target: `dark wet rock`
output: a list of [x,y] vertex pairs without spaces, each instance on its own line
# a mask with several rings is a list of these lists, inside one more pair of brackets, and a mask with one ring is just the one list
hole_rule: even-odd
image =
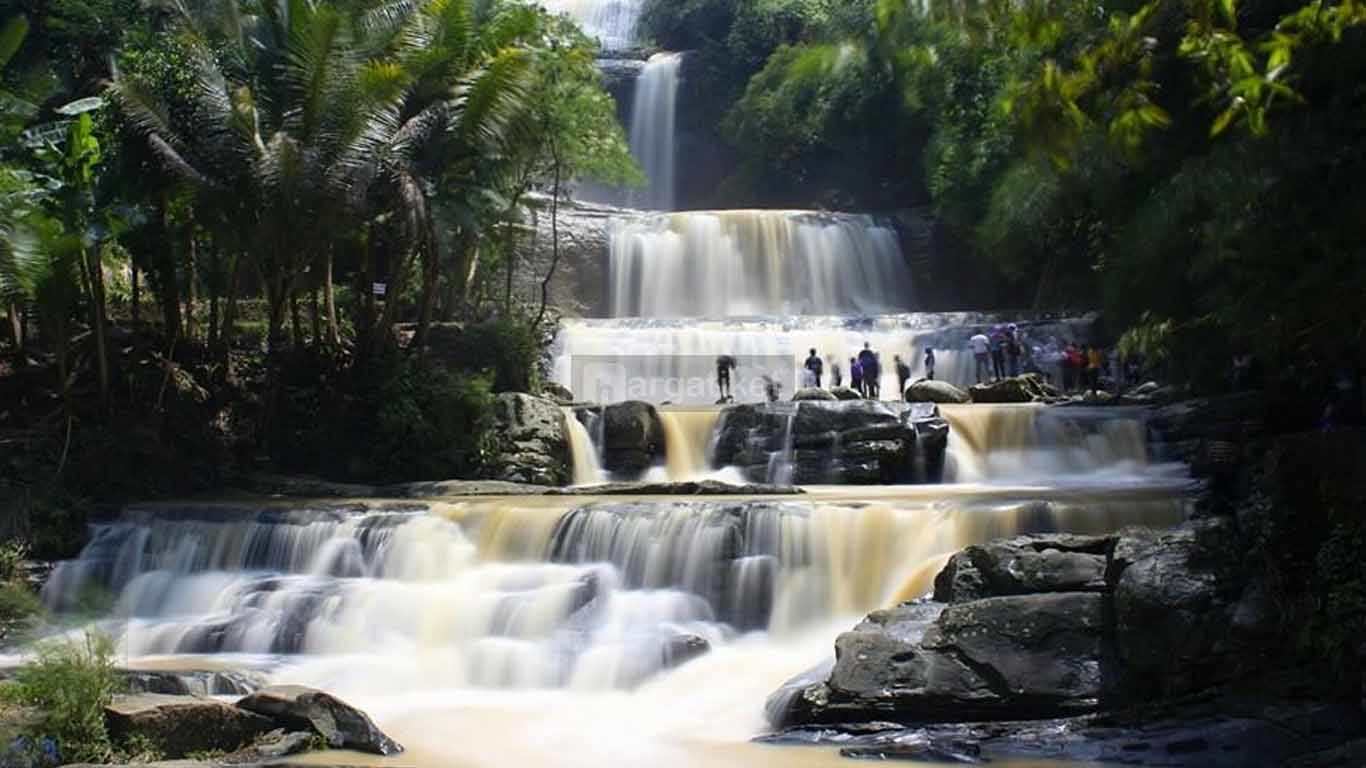
[[884,761],[891,760],[934,763],[939,764],[981,764],[988,761],[982,758],[980,745],[973,741],[948,739],[935,740],[927,739],[911,739],[879,745],[847,747],[840,749],[840,755],[846,758]]
[[602,466],[616,478],[627,480],[637,479],[651,467],[663,460],[665,453],[665,440],[662,422],[654,405],[645,402],[629,401],[606,406],[601,409],[603,443],[602,448]]
[[566,406],[576,402],[573,393],[567,388],[555,382],[547,382],[542,385],[542,396],[561,406]]
[[781,723],[834,723],[885,720],[936,722],[999,718],[1043,717],[1095,710],[1105,692],[1101,661],[1104,630],[1104,597],[1098,594],[1074,593],[991,598],[950,606],[917,638],[920,614],[908,605],[876,612],[836,640],[836,660],[827,681],[808,687],[791,701]]
[[422,498],[484,496],[507,496],[544,494],[549,490],[546,486],[498,480],[448,480],[415,482],[386,486],[381,489],[380,495],[403,498]]
[[216,760],[217,765],[250,765],[276,761],[286,757],[306,752],[314,747],[318,737],[312,731],[297,731],[287,732],[282,729],[278,729],[261,737],[253,744]]
[[265,473],[247,473],[234,479],[235,486],[258,494],[320,499],[325,498],[365,498],[379,495],[377,486],[362,484],[332,482],[313,477],[277,475]]
[[946,381],[921,379],[910,383],[905,390],[904,399],[909,402],[926,402],[942,404],[964,404],[972,402],[969,393],[958,387]]
[[264,677],[250,672],[219,670],[186,670],[180,671],[158,670],[153,671],[135,670],[126,670],[120,672],[129,693],[138,694],[142,693],[187,696],[241,696],[257,690],[265,685]]
[[792,396],[791,401],[834,401],[840,399],[835,394],[828,390],[821,388],[810,387],[797,390]]
[[1034,593],[1081,591],[1104,591],[1106,587],[1107,553],[1114,547],[1115,537],[1082,536],[1067,534],[1040,534],[995,541],[982,545],[970,546],[952,556],[935,581],[934,600],[950,603],[966,602],[986,597],[1020,595]]
[[830,745],[849,750],[893,750],[901,744],[976,744],[983,759],[1129,765],[1180,768],[1355,768],[1363,765],[1352,750],[1361,750],[1362,717],[1334,703],[1272,702],[1252,706],[1240,701],[1215,700],[1211,702],[1179,703],[1153,710],[1035,720],[920,725],[907,727],[886,723],[810,726],[788,729],[756,739],[764,743]]
[[105,707],[105,721],[111,738],[117,743],[125,743],[131,739],[143,741],[167,757],[177,758],[198,752],[235,750],[277,727],[272,719],[214,699],[156,694],[138,694],[117,697]]
[[554,402],[522,393],[504,393],[497,396],[494,411],[493,447],[485,462],[487,477],[491,479],[539,485],[556,486],[567,484],[572,479],[572,463],[563,412]]
[[1146,532],[1126,532],[1116,543],[1113,569],[1117,654],[1127,677],[1130,696],[1173,695],[1201,690],[1213,684],[1234,678],[1262,660],[1248,651],[1257,643],[1235,624],[1234,617],[1246,585],[1238,578],[1236,553],[1229,550],[1235,537],[1228,521],[1224,518],[1196,521],[1156,536]]
[[669,669],[680,666],[709,652],[711,648],[710,643],[705,639],[696,635],[686,634],[673,637],[665,645],[663,651],[663,669]]
[[1010,403],[1051,402],[1060,398],[1062,394],[1039,374],[1026,374],[1019,376],[1006,378],[998,381],[973,385],[968,391],[972,402],[993,404]]
[[842,386],[832,387],[829,391],[837,400],[846,401],[863,399],[861,394],[852,388]]
[[856,400],[737,405],[724,410],[719,421],[714,459],[718,466],[738,466],[752,482],[768,481],[776,464],[791,463],[791,482],[798,484],[890,484],[937,481],[941,477],[948,426],[932,405]]
[[238,701],[238,707],[267,717],[290,728],[308,729],[322,737],[331,747],[352,749],[373,754],[390,755],[402,752],[403,748],[381,731],[365,713],[324,692],[302,686],[272,686],[256,692]]
[[631,482],[609,483],[587,486],[573,486],[547,491],[553,495],[582,495],[586,496],[609,495],[785,495],[805,493],[797,486],[757,483],[737,484],[716,480],[661,482]]

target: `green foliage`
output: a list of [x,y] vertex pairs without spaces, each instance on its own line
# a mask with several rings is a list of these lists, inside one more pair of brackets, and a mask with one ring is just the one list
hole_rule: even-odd
[[477,374],[457,374],[404,359],[394,365],[380,387],[372,456],[375,470],[384,477],[407,480],[470,476],[481,460],[486,446],[492,416],[493,396],[488,377]]
[[112,756],[113,750],[105,725],[103,708],[120,688],[120,681],[115,668],[113,641],[106,636],[88,632],[82,640],[55,641],[39,646],[36,659],[17,671],[13,693],[20,704],[37,708],[42,716],[39,734],[57,738],[64,758],[74,762],[104,762]]
[[457,334],[446,354],[447,359],[462,361],[463,370],[486,376],[494,392],[539,392],[542,342],[537,330],[526,320],[514,317],[497,319],[469,325]]

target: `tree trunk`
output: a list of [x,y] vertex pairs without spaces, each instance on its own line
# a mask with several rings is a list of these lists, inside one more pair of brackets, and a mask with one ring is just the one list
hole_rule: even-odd
[[198,330],[195,311],[196,297],[196,267],[197,255],[193,221],[187,226],[188,232],[186,244],[185,265],[185,334],[188,339],[194,339]]
[[311,290],[309,296],[309,304],[310,320],[312,335],[312,341],[315,346],[319,346],[323,341],[319,294],[321,290],[320,286],[315,285]]
[[84,249],[82,255],[86,266],[93,334],[95,338],[97,377],[101,404],[107,411],[109,404],[110,387],[109,376],[109,364],[107,348],[106,316],[104,283],[98,242],[93,247]]
[[140,305],[141,299],[140,272],[137,265],[136,260],[130,257],[130,274],[131,292],[130,315],[132,323],[136,325],[140,323]]
[[330,246],[326,252],[324,271],[324,304],[327,326],[327,343],[335,348],[340,346],[340,339],[335,299],[333,268],[334,264],[334,253]]
[[434,233],[430,233],[424,248],[423,281],[419,307],[418,323],[412,344],[414,350],[419,354],[423,354],[433,314],[440,271],[439,254]]
[[[12,342],[15,352],[19,353],[23,351],[24,344],[23,323],[22,311],[18,300],[13,300],[9,302],[7,311]],[[22,355],[17,355],[17,360],[23,360]]]
[[232,377],[230,350],[235,337],[235,324],[237,317],[237,303],[241,280],[240,272],[245,259],[240,255],[233,255],[226,285],[225,304],[216,347],[212,351],[214,358],[219,364],[221,381],[230,381]]
[[505,250],[506,269],[504,299],[504,313],[505,317],[511,317],[514,276],[516,261],[516,251],[513,240],[515,236],[515,231],[510,230],[507,239],[504,244]]
[[302,349],[304,345],[304,340],[302,334],[301,316],[297,298],[297,292],[292,289],[288,291],[289,296],[288,299],[293,345],[298,349]]
[[174,250],[170,245],[169,228],[167,219],[166,204],[163,198],[160,223],[160,252],[158,261],[160,266],[160,300],[162,307],[164,328],[169,347],[181,335],[181,316],[179,282],[177,274],[177,261],[174,255]]
[[209,297],[207,344],[210,350],[217,348],[219,344],[219,336],[221,332],[220,320],[218,311],[222,282],[221,258],[219,249],[215,246],[210,253],[210,267],[211,275],[208,283]]
[[552,137],[550,145],[553,162],[553,181],[551,215],[552,253],[552,261],[546,275],[541,284],[541,298],[539,310],[533,325],[533,330],[538,330],[546,312],[548,301],[549,285],[556,271],[560,255],[558,244],[558,202],[560,194],[561,176],[561,164],[556,145]]

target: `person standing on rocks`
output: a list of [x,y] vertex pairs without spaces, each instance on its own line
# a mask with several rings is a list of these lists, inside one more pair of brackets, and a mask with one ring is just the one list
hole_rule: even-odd
[[933,381],[935,377],[935,364],[936,360],[934,351],[932,347],[927,347],[924,360],[925,374],[926,379]]
[[880,366],[876,353],[872,350],[869,342],[865,342],[864,348],[859,354],[858,359],[863,371],[864,397],[870,399],[877,399],[879,395],[879,386]]
[[911,370],[909,366],[899,355],[894,355],[894,361],[896,373],[899,383],[898,391],[901,397],[899,399],[904,398],[906,387],[911,375]]
[[1005,357],[1006,336],[1002,328],[998,326],[993,329],[990,339],[990,354],[994,379],[998,381],[1004,379],[1006,374]]
[[716,367],[717,383],[720,395],[720,404],[733,400],[731,388],[731,371],[738,367],[735,358],[729,355],[721,355],[716,358]]
[[969,340],[975,362],[975,377],[978,384],[983,383],[984,379],[989,379],[989,360],[990,340],[980,329]]
[[813,348],[809,350],[809,356],[805,361],[804,366],[812,383],[815,388],[821,388],[821,379],[823,371],[823,362],[817,354],[816,350]]
[[837,359],[832,356],[830,362],[832,387],[837,388],[841,387],[843,383],[842,373],[840,365]]
[[1022,354],[1022,346],[1017,325],[1011,323],[1007,328],[1005,348],[1009,376],[1014,377],[1020,374],[1020,361]]
[[1086,383],[1093,395],[1100,387],[1101,375],[1104,364],[1104,354],[1099,346],[1088,346],[1086,353]]
[[859,392],[860,396],[866,396],[863,378],[863,369],[857,358],[851,357],[849,363],[850,367],[851,385],[854,390]]

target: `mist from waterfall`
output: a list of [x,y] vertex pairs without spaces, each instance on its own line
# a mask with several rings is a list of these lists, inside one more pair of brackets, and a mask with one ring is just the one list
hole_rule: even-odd
[[649,210],[672,211],[675,207],[675,164],[676,160],[675,129],[681,55],[667,52],[652,55],[636,80],[629,133],[630,150],[640,165],[647,179],[645,187],[627,192],[627,203],[630,207]]

